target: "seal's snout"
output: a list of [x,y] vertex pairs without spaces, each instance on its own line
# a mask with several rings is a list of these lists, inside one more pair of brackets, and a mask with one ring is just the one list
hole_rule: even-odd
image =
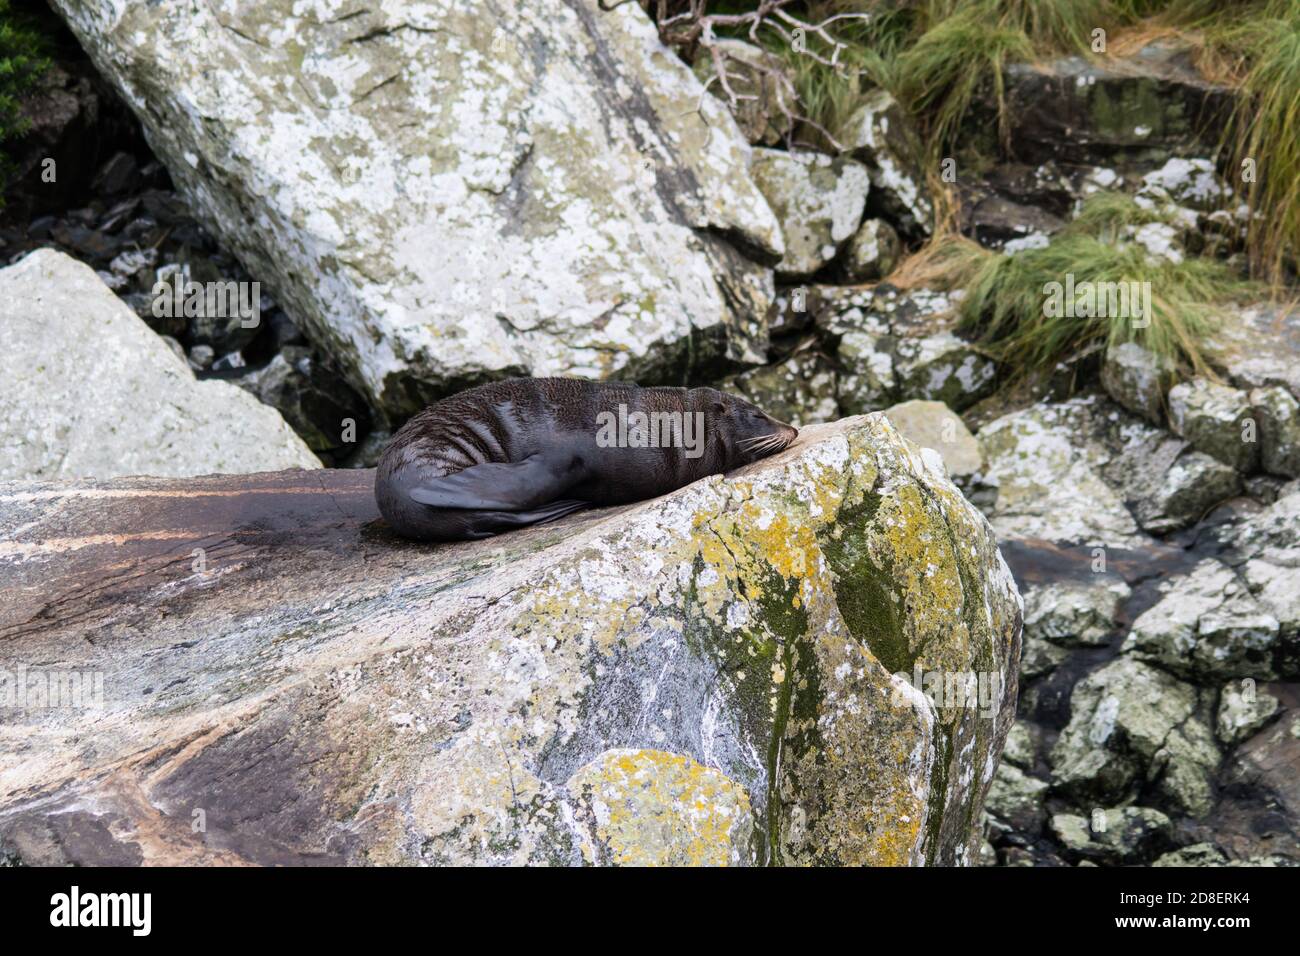
[[795,441],[799,432],[797,428],[789,424],[776,419],[770,416],[766,416],[774,434],[778,441],[778,448],[782,450],[789,447]]

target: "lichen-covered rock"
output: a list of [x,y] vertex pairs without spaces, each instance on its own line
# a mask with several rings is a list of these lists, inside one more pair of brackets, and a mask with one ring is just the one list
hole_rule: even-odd
[[1259,441],[1251,401],[1246,392],[1215,382],[1198,378],[1175,385],[1168,392],[1169,423],[1172,430],[1189,441],[1194,447],[1242,473],[1248,473],[1254,469],[1258,459]]
[[1223,853],[1211,843],[1199,843],[1163,854],[1150,864],[1155,867],[1216,867],[1226,865],[1227,859]]
[[978,435],[988,463],[988,479],[999,487],[997,501],[987,512],[1000,537],[1020,537],[1119,547],[1139,540],[1137,525],[1118,494],[1100,477],[1100,465],[1090,445],[1079,441],[1083,415],[1079,405],[1039,405],[1001,417],[982,428]]
[[892,271],[901,253],[901,244],[895,230],[883,219],[867,219],[860,227],[849,242],[841,255],[841,265],[845,278],[851,282],[867,282],[880,279]]
[[998,768],[986,800],[986,807],[989,814],[1018,831],[1032,835],[1039,832],[1046,817],[1044,802],[1048,786],[1046,782],[1030,776],[1013,765],[1004,762]]
[[1042,638],[1025,635],[1022,642],[1023,651],[1019,671],[1021,677],[1026,681],[1051,673],[1069,657],[1069,651],[1065,648],[1049,642]]
[[1256,389],[1275,385],[1285,387],[1292,396],[1300,396],[1300,309],[1284,310],[1272,305],[1260,305],[1223,315],[1221,323],[1210,338],[1202,343],[1207,355],[1232,385],[1245,389]]
[[1125,582],[1117,576],[1097,574],[1090,580],[1060,580],[1030,587],[1024,592],[1025,610],[1024,630],[1027,637],[1041,638],[1066,646],[1101,646],[1107,644],[1117,625],[1122,604],[1129,598],[1131,591]]
[[1202,518],[1217,505],[1242,491],[1242,477],[1235,469],[1202,452],[1193,450],[1187,441],[1131,416],[1115,411],[1103,435],[1099,454],[1105,458],[1100,469],[1103,478],[1117,490],[1143,529],[1152,534],[1165,534],[1185,527]]
[[923,399],[943,402],[955,411],[962,412],[992,392],[996,385],[997,367],[995,362],[975,346],[953,333],[952,302],[948,296],[916,290],[899,302],[885,304],[895,338],[894,367],[899,397],[903,399]]
[[1276,697],[1257,687],[1254,680],[1250,678],[1226,684],[1221,693],[1216,722],[1216,733],[1221,742],[1230,746],[1240,742],[1252,735],[1272,719],[1278,712],[1280,704]]
[[739,393],[774,417],[798,427],[835,420],[839,416],[836,395],[836,371],[820,353],[803,351],[780,363],[761,367],[728,380],[722,387]]
[[739,865],[749,862],[754,820],[747,790],[717,769],[701,765],[690,757],[655,750],[607,750],[572,775],[566,788],[573,803],[573,818],[580,830],[584,858],[603,864],[643,866]]
[[871,186],[868,208],[871,215],[882,217],[911,237],[918,238],[929,234],[932,228],[933,208],[922,165],[923,153],[920,139],[907,112],[886,90],[877,90],[867,93],[838,133],[843,148],[855,159],[863,163],[869,171]]
[[893,338],[887,317],[873,310],[874,293],[869,290],[850,290],[822,296],[816,319],[817,325],[835,345],[841,371],[838,377],[838,398],[841,409],[848,414],[862,414],[880,410],[893,403],[897,384],[893,362]]
[[939,452],[948,475],[961,487],[966,482],[974,479],[982,473],[984,466],[983,453],[980,445],[959,416],[941,402],[913,400],[891,406],[885,413],[897,429],[907,438],[923,448],[929,448]]
[[1187,441],[1132,417],[1113,430],[1108,448],[1109,460],[1101,467],[1102,474],[1120,494],[1143,529],[1151,534],[1165,534],[1185,527],[1200,519],[1225,500],[1239,493],[1242,487],[1242,477],[1235,469],[1202,452],[1193,450]]
[[101,281],[90,267],[54,250],[37,250],[0,272],[0,326],[4,331],[4,346],[0,351],[0,479],[37,478],[114,477],[125,474],[183,476],[218,472],[241,473],[290,468],[320,468],[320,462],[277,412],[231,384],[217,381],[197,381],[183,360]]
[[1070,720],[1051,752],[1053,786],[1082,806],[1111,805],[1135,796],[1143,787],[1153,787],[1168,803],[1196,817],[1208,812],[1212,804],[1211,776],[1220,759],[1211,730],[1200,715],[1196,689],[1155,668],[1126,656],[1107,664],[1076,683],[1070,698]]
[[1107,809],[1099,808],[1088,817],[1069,814],[1055,814],[1050,821],[1051,831],[1063,845],[1070,859],[1085,859],[1108,863],[1139,862],[1148,858],[1169,842],[1173,827],[1170,818],[1160,811],[1147,807],[1127,806]]
[[[435,547],[396,540],[377,517],[370,471],[336,470],[172,481],[131,479],[99,484],[19,484],[0,487],[0,562],[11,592],[0,608],[7,667],[43,684],[66,670],[103,677],[87,707],[11,706],[0,724],[0,856],[28,863],[973,863],[982,842],[981,807],[1015,710],[1021,603],[987,523],[883,415],[807,428],[792,449],[729,476],[713,476],[653,501],[585,514],[481,542]],[[979,679],[974,698],[934,700],[931,676]]]
[[1300,477],[1300,404],[1293,395],[1280,385],[1251,390],[1249,398],[1257,420],[1261,467],[1269,473],[1292,478]]
[[751,171],[755,181],[779,220],[784,241],[785,256],[776,265],[777,275],[789,279],[810,277],[832,261],[841,247],[859,229],[869,188],[869,180],[865,167],[854,161],[806,151],[792,152],[760,148],[754,150]]
[[1162,534],[1189,526],[1204,516],[1217,504],[1238,493],[1243,485],[1236,470],[1201,452],[1182,452],[1151,487],[1148,496],[1132,499],[1134,512],[1144,530],[1157,534]]
[[1233,192],[1218,175],[1213,162],[1209,159],[1172,157],[1161,167],[1142,176],[1142,183],[1135,197],[1139,205],[1149,209],[1161,207],[1162,201],[1168,201],[1183,209],[1211,212],[1219,208]]
[[722,358],[762,361],[764,317],[773,291],[769,265],[783,253],[778,223],[748,175],[749,149],[726,110],[662,42],[639,4],[602,12],[594,0],[545,0],[496,6],[489,17],[474,0],[404,1],[344,8],[332,0],[233,0],[217,5],[179,2],[100,4],[60,0],[54,6],[142,122],[151,144],[200,218],[333,358],[374,405],[398,418],[464,382],[504,373],[634,375]]
[[837,293],[821,289],[815,323],[835,346],[843,373],[840,380],[841,409],[853,412],[875,410],[906,399],[939,401],[960,413],[990,393],[996,384],[997,365],[976,347],[955,334],[954,295],[922,288],[902,291],[885,284],[869,289],[846,288]]
[[1300,487],[1293,487],[1268,507],[1242,521],[1228,532],[1229,558],[1239,570],[1240,576],[1263,611],[1278,621],[1282,640],[1274,662],[1282,676],[1293,677],[1300,676]]
[[[699,49],[694,65],[694,72],[702,84],[733,113],[742,133],[751,144],[773,146],[783,141],[791,132],[794,115],[800,111],[797,94],[789,68],[780,57],[755,45],[736,39],[714,38],[710,47]],[[724,87],[713,55],[715,51],[722,62],[730,92]]]
[[1163,363],[1151,352],[1134,342],[1124,342],[1108,348],[1102,365],[1101,382],[1108,394],[1123,407],[1160,426],[1164,419],[1164,397],[1171,384],[1172,376]]
[[1280,626],[1278,620],[1263,608],[1232,569],[1216,560],[1206,559],[1190,573],[1167,584],[1165,596],[1136,619],[1121,648],[1176,674],[1189,677],[1250,677],[1269,679],[1277,676],[1274,659],[1280,650]]
[[1003,754],[1004,764],[1010,764],[1025,770],[1033,767],[1042,733],[1038,726],[1022,719],[1016,722],[1008,735]]

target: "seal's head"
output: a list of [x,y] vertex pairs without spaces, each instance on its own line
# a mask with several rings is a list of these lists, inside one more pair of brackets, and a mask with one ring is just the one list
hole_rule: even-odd
[[788,448],[799,434],[796,428],[773,418],[751,403],[715,389],[700,389],[707,433],[720,444],[722,470],[730,470],[759,460]]

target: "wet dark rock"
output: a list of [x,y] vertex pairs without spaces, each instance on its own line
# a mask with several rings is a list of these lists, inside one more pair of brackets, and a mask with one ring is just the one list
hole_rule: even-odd
[[80,225],[65,223],[54,226],[51,231],[51,237],[61,246],[75,254],[77,258],[89,261],[93,264],[105,264],[119,252],[120,245],[114,238],[102,232]]
[[29,238],[36,239],[43,239],[50,238],[53,228],[57,225],[59,221],[55,216],[50,215],[46,215],[37,218],[32,221],[27,228],[26,234]]
[[136,158],[128,152],[120,151],[115,154],[102,166],[92,182],[92,189],[97,196],[112,196],[126,193],[138,188],[142,180]]
[[364,439],[370,427],[370,413],[361,397],[330,368],[318,360],[308,348],[288,345],[264,367],[234,380],[238,384],[254,394],[264,403],[275,407],[314,452],[334,454],[345,457],[352,453],[356,444]]
[[[1234,103],[1231,89],[1205,81],[1193,66],[1189,48],[1175,42],[1157,41],[1118,62],[1092,62],[1072,56],[1052,63],[1009,64],[1005,72],[1005,100],[1009,131],[1008,144],[1014,157],[1033,165],[1053,158],[1067,164],[1091,163],[1138,167],[1159,166],[1171,156],[1212,156]],[[996,131],[995,108],[989,100],[970,112],[966,126],[970,136],[991,147]]]
[[270,337],[277,350],[290,345],[304,345],[307,341],[300,329],[288,316],[281,311],[275,311],[267,320]]
[[108,209],[104,214],[98,225],[99,230],[109,233],[116,233],[129,223],[140,205],[139,197],[131,197],[120,201]]
[[988,192],[973,187],[962,191],[962,231],[981,244],[989,247],[1000,248],[1010,241],[1023,240],[1031,236],[1048,237],[1060,230],[1065,224],[1064,220],[1039,206],[1015,201],[1001,194]]
[[371,431],[357,444],[356,449],[351,455],[339,461],[337,466],[351,469],[376,467],[381,456],[393,436],[390,431],[377,429]]

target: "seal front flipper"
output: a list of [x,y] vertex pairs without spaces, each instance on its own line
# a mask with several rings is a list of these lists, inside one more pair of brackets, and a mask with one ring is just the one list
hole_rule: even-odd
[[579,470],[571,467],[560,467],[535,454],[517,463],[486,463],[474,465],[454,474],[424,481],[409,490],[410,498],[420,504],[440,508],[522,512],[556,500],[582,477]]

